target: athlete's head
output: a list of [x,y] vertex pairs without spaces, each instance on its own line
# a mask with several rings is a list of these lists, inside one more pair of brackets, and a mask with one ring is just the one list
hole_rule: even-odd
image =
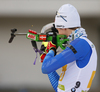
[[75,7],[69,4],[65,4],[61,6],[58,11],[55,17],[55,29],[56,27],[60,35],[61,34],[69,36],[72,32],[74,30],[77,28],[81,27],[80,17],[78,12],[77,11]]
[[58,28],[70,28],[81,27],[80,18],[80,17],[75,7],[69,4],[65,4],[61,6],[58,11],[55,17],[55,27]]

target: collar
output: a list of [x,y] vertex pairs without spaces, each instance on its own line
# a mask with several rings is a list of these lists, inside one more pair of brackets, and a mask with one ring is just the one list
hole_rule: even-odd
[[69,43],[77,38],[83,37],[83,36],[87,37],[87,35],[84,28],[78,28],[74,31],[72,31],[72,33],[68,36],[69,42],[67,43]]

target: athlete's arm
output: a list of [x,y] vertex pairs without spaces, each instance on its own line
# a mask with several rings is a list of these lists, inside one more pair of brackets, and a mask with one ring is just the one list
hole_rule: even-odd
[[55,70],[56,70],[65,65],[75,60],[76,60],[75,56],[71,49],[67,47],[66,50],[63,51],[59,54],[54,57],[54,53],[53,50],[50,50],[48,54],[46,56],[43,62],[42,67],[42,71],[44,74],[48,74],[54,71]]
[[[54,53],[51,49],[49,52],[46,56],[43,62],[42,67],[42,71],[44,74],[48,74],[62,67],[63,66],[76,60],[78,65],[81,66],[80,64],[82,64],[80,62],[83,58],[84,60],[84,57],[88,54],[90,50],[90,45],[84,40],[79,38],[77,39],[76,39],[69,44],[74,48],[66,47],[66,49],[64,50],[59,54],[55,56],[54,57]],[[76,50],[75,54],[74,51],[74,50]],[[87,64],[87,61],[86,62]]]
[[60,76],[58,74],[56,71],[54,71],[49,74],[48,75],[50,82],[55,91],[57,92],[58,81]]

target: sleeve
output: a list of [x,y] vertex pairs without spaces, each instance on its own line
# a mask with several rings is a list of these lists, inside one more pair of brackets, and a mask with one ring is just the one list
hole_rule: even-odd
[[71,42],[70,44],[74,47],[77,52],[75,55],[76,61],[77,66],[80,68],[81,68],[85,67],[88,63],[92,53],[92,49],[88,42],[86,40],[79,38],[77,39],[76,40]]
[[69,63],[75,60],[75,56],[72,50],[68,47],[66,49],[59,54],[54,57],[54,53],[51,49],[44,59],[42,66],[42,73],[47,74],[48,74],[56,70]]
[[48,73],[48,76],[52,86],[56,92],[57,92],[57,88],[58,84],[59,76],[55,70],[53,73],[52,71],[49,75]]
[[[76,39],[69,44],[74,48],[68,47],[67,46],[65,50],[64,50],[59,54],[55,56],[54,57],[54,52],[50,50],[48,54],[46,56],[43,62],[42,67],[42,73],[47,74],[48,74],[62,67],[63,66],[76,60],[78,64],[82,64],[79,62],[86,57],[87,53],[89,53],[90,48],[89,44],[83,39],[80,38]],[[74,50],[76,50],[75,54],[74,51]],[[87,59],[86,64],[88,61]]]
[[[56,71],[54,71],[50,73],[49,72],[48,77],[53,88],[56,92],[57,92],[58,81],[60,76],[58,75]],[[49,55],[46,56],[47,60],[48,59],[52,57],[54,57],[54,53],[51,49],[49,52]]]

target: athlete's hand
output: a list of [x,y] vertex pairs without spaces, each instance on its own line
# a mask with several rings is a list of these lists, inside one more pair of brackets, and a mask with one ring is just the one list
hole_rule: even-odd
[[41,62],[43,62],[44,59],[46,55],[47,54],[46,49],[48,42],[42,42],[42,44],[40,50],[44,52],[40,55]]
[[46,55],[46,53],[42,53],[44,54],[41,54],[40,59],[41,59],[41,63],[42,63]]

